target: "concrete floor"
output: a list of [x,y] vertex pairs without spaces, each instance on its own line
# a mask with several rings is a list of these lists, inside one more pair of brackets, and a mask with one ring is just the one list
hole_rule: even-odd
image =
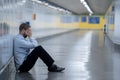
[[[113,69],[113,66],[116,66],[116,64],[113,64],[114,58],[118,57],[116,58],[119,59],[120,57],[118,56],[120,56],[118,53],[120,52],[118,48],[116,51],[115,47],[107,37],[105,36],[104,35],[102,31],[101,31],[81,30],[80,31],[72,32],[68,34],[63,35],[53,38],[47,40],[42,42],[39,42],[55,60],[56,61],[55,63],[66,68],[66,70],[60,73],[50,72],[47,71],[47,68],[45,64],[39,59],[33,69],[28,73],[19,73],[15,72],[15,70],[13,66],[13,63],[10,63],[10,65],[8,67],[0,77],[0,80],[119,80],[120,78],[116,78],[119,76],[112,74],[117,72],[114,71],[118,71],[119,68]],[[118,54],[119,55],[116,55],[114,54]],[[120,60],[118,60],[116,61],[120,61]]]

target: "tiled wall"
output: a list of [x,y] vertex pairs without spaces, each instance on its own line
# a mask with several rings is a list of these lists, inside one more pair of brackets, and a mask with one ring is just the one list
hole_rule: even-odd
[[17,6],[12,4],[18,3],[16,2],[18,1],[14,2],[9,2],[9,0],[0,0],[0,69],[6,64],[13,54],[13,37],[12,39],[13,36],[11,35],[15,33],[15,28],[14,30],[15,24],[14,25],[15,18],[15,11]]
[[109,36],[112,40],[114,39],[114,35],[115,29],[114,31],[115,27],[115,23],[114,25],[115,21],[115,5],[116,4],[112,3],[109,8],[108,11],[107,10],[105,17],[106,15],[106,31]]
[[113,43],[118,44],[120,44],[120,34],[119,36],[120,32],[120,8],[119,10],[120,6],[120,0],[117,0],[113,1],[113,2],[108,10],[106,14],[106,21],[107,29],[107,33],[110,38],[113,42]]
[[[56,11],[48,8],[46,6],[35,3],[30,0],[0,0],[0,69],[2,69],[12,56],[13,54],[13,37],[18,34],[18,28],[20,24],[20,23],[24,22],[29,21],[32,26],[34,33],[36,29],[39,33],[39,30],[42,28],[49,28],[45,26],[44,23],[49,23],[49,25],[53,23],[55,17],[50,16],[50,14],[56,14],[60,13]],[[35,20],[35,15],[34,15],[35,13],[37,18]],[[35,32],[34,36],[36,34]],[[51,20],[53,21],[50,21]]]
[[114,25],[115,23],[114,34],[114,39],[115,37],[114,43],[115,43],[120,45],[120,0],[115,0],[115,21]]

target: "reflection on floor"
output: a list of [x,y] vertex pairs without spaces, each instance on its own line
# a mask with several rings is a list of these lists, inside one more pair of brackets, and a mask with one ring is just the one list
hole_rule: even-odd
[[[7,69],[5,71],[0,77],[0,80],[113,80],[113,72],[115,73],[115,71],[113,71],[113,61],[115,51],[114,46],[109,39],[105,36],[104,35],[102,31],[93,31],[81,30],[79,31],[78,31],[63,35],[50,39],[47,40],[42,42],[43,43],[39,42],[49,53],[56,61],[55,63],[61,66],[63,66],[67,69],[63,72],[59,73],[48,72],[47,69],[46,65],[39,59],[33,69],[28,73],[16,73],[13,67],[13,63],[11,63]],[[118,49],[118,53],[120,52]],[[117,57],[119,57],[120,55]],[[120,79],[119,77],[118,79]]]

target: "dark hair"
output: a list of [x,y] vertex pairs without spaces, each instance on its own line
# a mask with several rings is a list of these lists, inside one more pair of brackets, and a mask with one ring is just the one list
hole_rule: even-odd
[[31,27],[31,26],[25,23],[22,23],[19,28],[19,31],[26,30]]

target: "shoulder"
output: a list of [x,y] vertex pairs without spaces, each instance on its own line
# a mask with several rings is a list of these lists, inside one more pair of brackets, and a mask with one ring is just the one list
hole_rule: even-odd
[[14,41],[19,41],[24,39],[22,35],[19,34],[14,37]]
[[15,36],[14,39],[18,39],[23,38],[23,36],[19,34]]

